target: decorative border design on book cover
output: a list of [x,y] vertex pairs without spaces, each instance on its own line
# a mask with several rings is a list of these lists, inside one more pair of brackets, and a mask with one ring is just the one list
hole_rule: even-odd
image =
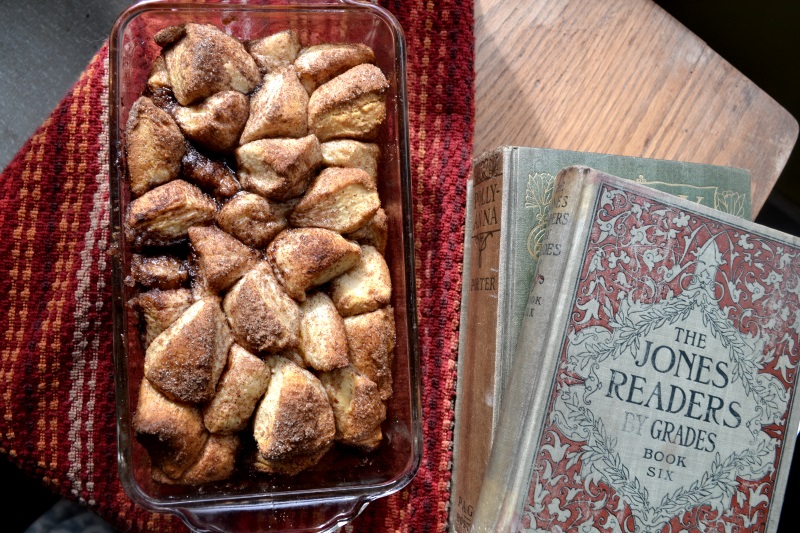
[[800,254],[793,246],[702,215],[687,212],[664,201],[650,200],[622,187],[604,185],[595,207],[581,274],[569,304],[571,311],[533,471],[531,487],[523,511],[521,530],[533,532],[658,532],[763,530],[766,526],[795,385],[800,327]]

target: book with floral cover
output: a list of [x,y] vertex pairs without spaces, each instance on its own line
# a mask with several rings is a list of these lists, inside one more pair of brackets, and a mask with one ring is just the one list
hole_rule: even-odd
[[473,524],[473,531],[776,531],[800,416],[795,384],[800,330],[800,240],[585,167],[571,167],[558,174],[550,208],[549,223],[528,303],[497,432]]
[[516,147],[502,147],[476,158],[472,180],[468,182],[461,319],[450,519],[452,528],[461,533],[469,530],[485,469],[516,341],[547,220],[554,179],[559,170],[573,164],[587,165],[743,217],[750,215],[750,176],[746,170],[719,166],[551,149]]

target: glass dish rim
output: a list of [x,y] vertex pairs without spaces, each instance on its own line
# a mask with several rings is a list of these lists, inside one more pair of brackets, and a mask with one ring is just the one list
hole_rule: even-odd
[[[233,510],[239,508],[247,510],[284,503],[293,507],[301,503],[320,504],[326,501],[352,501],[355,516],[370,502],[397,492],[409,484],[420,468],[422,457],[422,421],[420,368],[417,323],[416,284],[414,269],[414,249],[409,146],[405,40],[401,26],[391,13],[374,3],[361,0],[308,1],[289,4],[198,4],[181,1],[148,0],[129,7],[117,19],[111,31],[109,42],[109,198],[111,204],[110,221],[112,240],[112,305],[114,374],[117,423],[117,459],[120,481],[127,494],[139,504],[151,510],[176,512],[182,508]],[[155,498],[145,492],[134,477],[133,467],[128,460],[132,455],[132,446],[126,432],[131,422],[132,410],[129,404],[124,327],[124,283],[121,256],[123,249],[123,213],[121,207],[121,194],[124,171],[120,130],[121,95],[118,89],[122,50],[121,43],[125,28],[137,17],[145,13],[163,12],[262,12],[267,13],[315,11],[344,12],[351,10],[369,12],[378,18],[392,30],[395,49],[395,71],[404,74],[397,77],[398,127],[403,250],[409,376],[411,388],[409,392],[411,423],[411,460],[406,470],[386,481],[338,487],[246,493],[226,496],[193,494],[185,497]]]

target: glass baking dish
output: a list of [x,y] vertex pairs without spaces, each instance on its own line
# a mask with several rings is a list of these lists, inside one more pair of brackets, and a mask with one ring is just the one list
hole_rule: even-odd
[[[193,529],[213,531],[247,531],[266,530],[329,531],[355,518],[369,502],[399,490],[409,483],[420,465],[422,435],[416,315],[405,70],[405,45],[402,30],[392,15],[375,4],[350,0],[281,5],[194,4],[175,2],[143,2],[128,9],[117,20],[110,36],[110,165],[111,227],[114,240],[113,267],[113,314],[119,476],[126,492],[135,502],[152,511],[176,513]],[[131,250],[126,245],[122,223],[130,200],[124,156],[124,130],[130,108],[144,89],[151,63],[161,50],[151,39],[159,29],[186,22],[211,23],[242,40],[254,39],[289,28],[297,30],[304,46],[321,42],[361,42],[374,49],[377,63],[391,84],[387,94],[387,117],[377,141],[381,149],[379,194],[390,223],[386,257],[391,272],[396,331],[396,347],[392,371],[394,392],[387,404],[387,417],[381,428],[385,436],[378,450],[367,455],[335,448],[314,467],[290,478],[256,473],[237,465],[237,473],[229,480],[195,487],[158,484],[152,480],[148,455],[135,438],[131,423],[143,373],[144,356],[134,315],[128,304],[134,289],[124,282],[130,271]]]

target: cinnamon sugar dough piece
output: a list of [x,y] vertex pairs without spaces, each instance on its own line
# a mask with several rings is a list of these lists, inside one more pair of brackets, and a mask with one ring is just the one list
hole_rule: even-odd
[[269,383],[270,373],[266,363],[237,344],[233,344],[229,352],[227,366],[217,386],[216,394],[209,404],[203,409],[203,420],[207,429],[213,433],[234,433],[245,429],[258,401],[266,391]]
[[309,100],[308,109],[309,131],[314,134],[323,142],[333,139],[348,138],[358,140],[372,140],[377,137],[378,129],[386,117],[385,93],[390,85],[379,68],[371,64],[361,64],[332,79],[315,90]]
[[246,94],[251,93],[261,80],[260,72],[253,59],[238,40],[224,33],[212,25],[187,23],[180,26],[173,26],[160,31],[154,37],[155,42],[162,47],[174,95],[181,105],[188,106],[219,92],[233,90]]
[[224,298],[223,306],[237,343],[253,353],[265,352],[274,353],[296,348],[299,344],[300,310],[297,304],[285,293],[267,262],[261,262],[230,289]]
[[330,281],[331,297],[339,313],[344,317],[373,311],[391,302],[391,277],[387,262],[373,246],[361,246],[361,256],[357,265],[340,276]]
[[373,50],[367,45],[360,43],[325,43],[317,45],[309,46],[301,51],[294,63],[302,83],[310,95],[318,86],[362,63],[372,63],[375,59]]
[[207,150],[218,153],[230,151],[238,144],[239,138],[248,119],[250,103],[248,97],[237,91],[223,91],[212,95],[196,104],[189,106],[175,106],[172,110],[173,116],[184,135],[197,145]]
[[168,477],[174,479],[180,477],[190,466],[196,462],[208,438],[199,409],[192,405],[171,400],[152,387],[145,377],[141,383],[137,405],[133,420],[133,426],[137,439],[148,452],[152,463]]
[[152,188],[170,181],[178,177],[181,169],[181,162],[185,149],[183,136],[178,126],[169,114],[156,106],[151,99],[142,96],[132,106],[126,126],[126,143],[127,163],[130,191],[135,196],[140,196]]
[[333,303],[325,293],[320,291],[309,296],[301,305],[302,316],[300,334],[301,339],[300,351],[306,364],[315,370],[325,372],[349,365],[347,341],[343,319],[338,313]]
[[296,300],[301,302],[305,300],[305,291],[313,287],[323,284],[349,270],[358,263],[361,251],[358,245],[345,239],[335,232],[320,228],[293,228],[285,230],[278,235],[267,248],[266,255],[268,260],[273,267],[276,276],[287,293]]
[[377,384],[382,400],[387,400],[392,394],[392,380],[391,369],[393,362],[395,343],[395,326],[392,306],[388,306],[373,312],[344,318],[348,342],[351,363],[359,373],[364,375]]
[[213,398],[217,383],[224,367],[232,340],[229,327],[222,312],[218,298],[204,298],[191,306],[150,344],[145,354],[144,375],[158,390],[175,401],[198,403],[207,402]]
[[296,226],[303,227],[313,226],[343,233],[356,231],[370,221],[380,206],[380,200],[374,182],[366,172],[357,168],[330,167],[323,170],[314,180],[289,217],[290,223]]
[[253,425],[253,432],[264,467],[281,473],[294,474],[310,466],[331,446],[335,433],[334,415],[325,390],[320,381],[312,374],[280,356],[271,356],[266,360],[272,374],[268,390],[257,408]]
[[239,179],[244,189],[276,201],[287,200],[301,195],[305,190],[309,181],[321,164],[322,158],[317,138],[313,134],[299,139],[282,138],[257,140],[239,147],[235,152]]

